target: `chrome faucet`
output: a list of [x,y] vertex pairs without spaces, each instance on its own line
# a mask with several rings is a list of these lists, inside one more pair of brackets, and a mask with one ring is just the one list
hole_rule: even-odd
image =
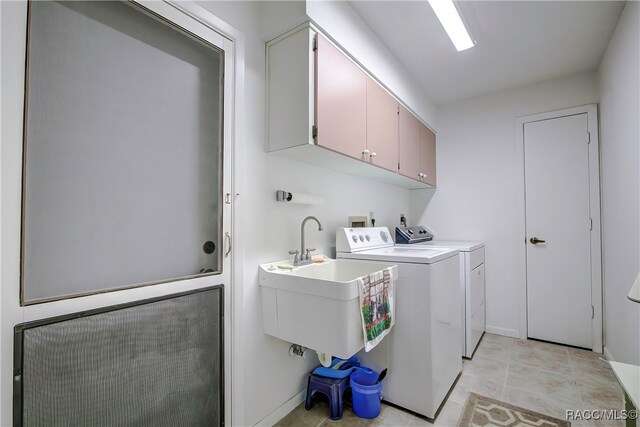
[[322,231],[323,227],[319,220],[314,216],[308,216],[302,221],[301,228],[301,250],[299,251],[296,250],[288,252],[291,254],[296,254],[293,262],[295,267],[296,266],[304,265],[312,263],[310,251],[315,251],[315,248],[305,248],[305,224],[310,220],[314,220],[318,225],[318,231]]

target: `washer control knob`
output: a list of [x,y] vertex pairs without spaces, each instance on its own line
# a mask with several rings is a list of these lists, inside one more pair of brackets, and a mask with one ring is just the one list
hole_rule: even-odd
[[357,243],[358,239],[356,235],[352,235],[352,240],[355,242],[353,243]]
[[367,233],[367,235],[365,235],[366,240],[369,241],[370,241],[370,237]]
[[384,242],[387,242],[388,240],[388,236],[386,232],[385,231],[381,231],[380,234],[381,237]]
[[413,235],[413,231],[412,230],[408,230],[408,234],[411,235]]
[[364,236],[362,234],[358,236],[360,237],[359,238],[362,243],[364,240]]

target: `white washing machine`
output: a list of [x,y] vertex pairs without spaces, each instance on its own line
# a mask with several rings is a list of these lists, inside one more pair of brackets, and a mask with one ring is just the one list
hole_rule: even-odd
[[387,227],[370,227],[365,228],[342,228],[338,230],[336,240],[337,258],[376,262],[384,261],[397,264],[399,277],[395,289],[395,324],[389,335],[369,353],[362,351],[358,354],[366,365],[378,370],[389,368],[383,387],[383,396],[386,401],[433,419],[462,369],[460,342],[461,331],[461,298],[459,282],[459,251],[453,248],[429,248],[422,246],[396,247]]
[[[397,227],[396,232],[396,241],[404,243],[397,246],[425,246],[435,248],[451,248],[460,250],[460,283],[463,301],[464,301],[462,313],[463,318],[462,331],[462,353],[464,357],[471,358],[480,340],[486,329],[485,276],[485,261],[484,242],[431,240],[431,236],[423,226],[415,227]],[[419,236],[426,236],[422,240]]]

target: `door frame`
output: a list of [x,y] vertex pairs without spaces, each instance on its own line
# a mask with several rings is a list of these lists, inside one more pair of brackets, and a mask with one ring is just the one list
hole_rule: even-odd
[[[201,24],[217,32],[227,39],[228,54],[225,66],[225,89],[229,89],[225,94],[229,101],[228,109],[225,108],[225,127],[229,132],[226,144],[227,154],[230,158],[230,170],[225,171],[225,178],[231,181],[229,205],[231,212],[230,236],[231,276],[230,283],[226,290],[229,300],[225,302],[225,356],[225,425],[245,425],[245,358],[244,321],[243,317],[245,272],[244,252],[245,244],[242,216],[244,211],[244,202],[241,197],[244,187],[246,169],[244,165],[245,150],[244,146],[246,121],[245,114],[245,74],[246,36],[242,31],[228,23],[211,11],[192,0],[162,0],[167,4]],[[135,0],[144,4],[158,2],[155,0]]]
[[519,287],[519,307],[520,311],[519,334],[521,339],[528,339],[527,289],[526,218],[525,190],[524,124],[528,123],[587,113],[587,127],[590,137],[588,148],[589,187],[590,195],[590,213],[593,223],[592,231],[590,235],[591,267],[591,298],[594,309],[594,315],[592,321],[592,351],[602,354],[603,348],[603,304],[601,242],[600,170],[599,148],[598,113],[598,104],[589,104],[581,106],[524,116],[516,118],[516,167],[518,204],[520,223],[518,228],[525,244],[522,248],[522,271],[524,276]]

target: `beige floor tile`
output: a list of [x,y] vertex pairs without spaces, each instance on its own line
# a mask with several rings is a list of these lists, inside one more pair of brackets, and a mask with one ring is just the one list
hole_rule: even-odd
[[450,400],[445,403],[443,408],[433,424],[433,426],[438,427],[454,427],[458,425],[458,421],[462,412],[464,405]]
[[345,407],[343,413],[342,419],[335,421],[327,418],[322,422],[321,426],[352,426],[356,427],[363,426],[376,426],[383,425],[379,418],[373,419],[366,419],[360,418],[355,415],[350,407]]
[[548,346],[539,346],[519,344],[513,351],[511,361],[524,365],[538,368],[568,376],[572,376],[572,370],[570,365],[568,352],[563,348],[564,352],[556,349],[550,351]]
[[502,383],[505,381],[507,372],[508,364],[501,360],[497,360],[487,357],[482,354],[476,354],[472,360],[465,360],[463,364],[463,374],[478,377],[480,378]]
[[327,418],[322,424],[323,427],[332,426],[352,426],[356,427],[365,426],[370,426],[379,427],[386,426],[391,427],[412,426],[428,427],[432,424],[421,418],[414,416],[407,412],[382,403],[380,416],[373,419],[365,419],[357,417],[353,412],[351,408],[346,408],[344,412],[342,420],[333,421]]
[[485,396],[492,398],[499,399],[502,393],[503,383],[479,378],[474,376],[463,374],[459,379],[455,387],[449,396],[449,400],[463,405],[466,402],[469,392],[473,392]]
[[400,409],[387,405],[383,405],[381,413],[378,420],[381,424],[379,425],[390,426],[421,426],[426,427],[432,424],[424,419],[420,418]]
[[591,381],[580,378],[576,378],[576,387],[583,402],[593,406],[605,409],[615,409],[620,410],[624,409],[624,395],[622,390],[617,383],[600,381]]
[[329,407],[327,402],[318,399],[314,399],[314,403],[311,409],[307,411],[304,406],[304,402],[298,406],[290,413],[285,417],[276,423],[275,426],[282,427],[315,427],[320,425],[329,415]]
[[490,358],[496,360],[509,361],[510,359],[514,344],[509,342],[501,342],[489,339],[485,339],[487,335],[485,335],[479,344],[475,354],[474,358],[480,355],[486,358]]
[[570,356],[576,358],[597,359],[604,356],[602,354],[598,353],[588,350],[581,349],[570,347],[568,347],[568,351]]
[[485,333],[482,338],[482,341],[487,342],[493,343],[505,346],[512,346],[516,344],[519,340],[515,338],[498,335],[495,334]]
[[589,372],[581,372],[573,376],[576,382],[576,385],[588,386],[590,385],[594,388],[617,391],[621,392],[621,388],[617,380],[612,372],[606,373],[594,370]]
[[573,375],[574,378],[581,381],[583,383],[590,383],[595,385],[599,385],[605,387],[612,387],[616,389],[616,390],[620,388],[619,384],[612,372],[606,373],[594,370],[587,372],[580,372]]
[[510,363],[507,378],[506,385],[512,387],[538,394],[544,394],[552,398],[573,402],[579,402],[580,399],[571,376],[566,376],[532,367],[527,366],[516,363]]
[[518,348],[532,349],[535,351],[557,354],[562,355],[569,355],[568,347],[561,345],[544,342],[535,340],[527,339],[521,339],[516,342]]
[[613,381],[616,381],[615,376],[608,363],[600,358],[590,358],[570,357],[570,364],[573,371],[573,375],[577,378],[580,378],[586,375],[595,376]]

